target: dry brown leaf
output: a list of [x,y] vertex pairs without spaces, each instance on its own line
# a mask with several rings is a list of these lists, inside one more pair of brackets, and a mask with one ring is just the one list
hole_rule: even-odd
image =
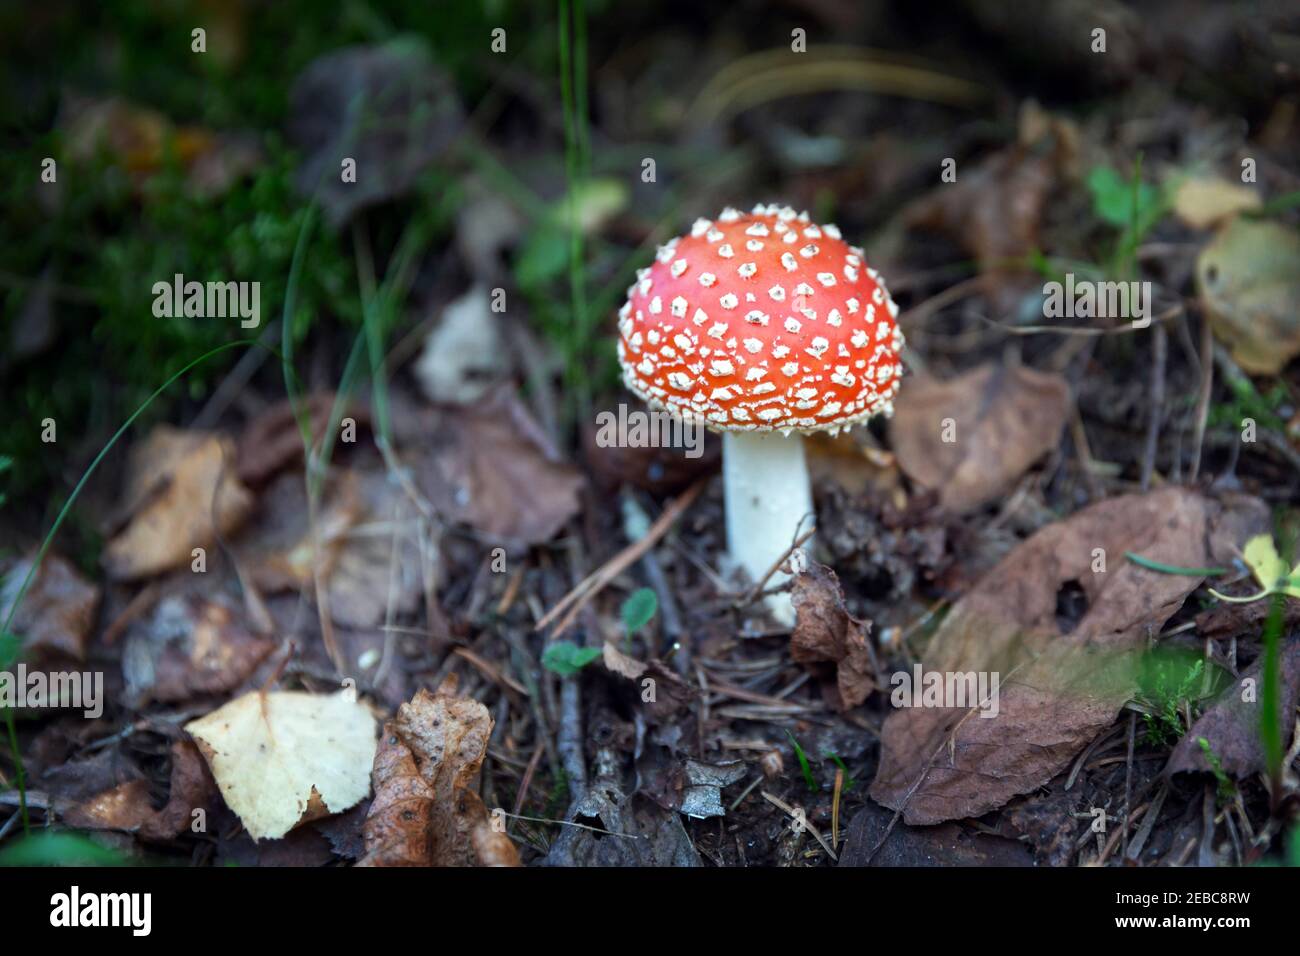
[[619,650],[614,642],[607,640],[602,646],[603,662],[606,668],[612,672],[634,681],[640,678],[647,670],[647,664]]
[[[101,598],[100,588],[86,580],[71,563],[53,552],[48,551],[12,621],[11,630],[22,639],[24,650],[35,655],[53,654],[84,661],[89,636]],[[35,559],[34,554],[10,564],[0,582],[0,621],[7,619]]]
[[200,809],[206,812],[216,792],[214,782],[197,748],[188,740],[173,742],[171,749],[170,791],[167,803],[158,811],[152,806],[149,782],[143,779],[132,780],[79,802],[63,811],[62,818],[68,826],[86,829],[110,829],[134,833],[147,840],[166,843],[192,827],[195,820],[194,811]]
[[[1267,762],[1260,732],[1264,691],[1261,674],[1263,662],[1262,656],[1236,681],[1228,685],[1215,704],[1202,714],[1175,747],[1167,767],[1167,773],[1194,772],[1210,773],[1212,769],[1199,742],[1202,737],[1207,741],[1221,771],[1238,780],[1248,778],[1267,769]],[[1282,730],[1283,747],[1287,745],[1293,726],[1297,697],[1300,693],[1300,640],[1293,639],[1286,642],[1280,655],[1281,695],[1278,723]]]
[[102,559],[110,576],[119,580],[138,580],[191,562],[193,548],[213,546],[218,532],[225,537],[235,530],[252,509],[252,496],[233,473],[234,447],[228,438],[212,433],[187,431],[162,425],[132,449],[124,495],[130,517],[126,526],[107,545]]
[[390,608],[394,615],[410,614],[416,610],[424,593],[423,576],[433,573],[432,563],[437,556],[422,557],[418,540],[417,509],[395,482],[389,480],[385,472],[362,472],[357,475],[365,508],[363,521],[341,533],[336,561],[328,577],[330,615],[340,625],[358,628],[374,627],[386,621]]
[[489,865],[518,865],[517,853],[505,833],[492,832],[488,812],[477,792],[481,767],[494,724],[484,704],[474,700],[421,689],[411,701],[402,705],[385,735],[384,745],[376,759],[374,771],[375,798],[365,824],[366,856],[361,865],[376,866],[411,865],[458,866]]
[[372,772],[373,798],[362,829],[366,854],[357,865],[370,867],[431,866],[433,859],[432,819],[435,799],[432,787],[421,775],[411,750],[402,740],[393,722],[389,721],[385,725]]
[[[997,714],[989,719],[968,707],[917,707],[896,709],[883,724],[881,763],[870,792],[874,799],[893,810],[902,809],[908,824],[928,824],[983,814],[1048,782],[1112,721],[1137,687],[1137,660],[1150,634],[1156,633],[1203,579],[1159,573],[1124,560],[1126,550],[1172,566],[1203,567],[1231,560],[1230,545],[1240,546],[1248,535],[1242,530],[1268,519],[1261,504],[1239,499],[1235,510],[1178,487],[1109,499],[1047,527],[1023,542],[952,608],[930,642],[922,664],[924,672],[998,674]],[[1076,621],[1057,617],[1061,592],[1083,596],[1087,607]],[[1102,555],[1106,571],[1093,571]]]
[[[240,480],[251,485],[260,485],[282,470],[294,466],[300,469],[304,463],[305,452],[294,403],[287,399],[269,407],[247,424],[239,439],[237,469]],[[319,441],[328,428],[336,397],[333,392],[315,392],[301,400],[300,407],[309,421],[311,434]],[[353,418],[358,427],[370,425],[368,410],[345,403],[340,416]]]
[[1057,446],[1068,415],[1070,399],[1068,385],[1062,377],[1021,367],[1007,368],[987,363],[944,383],[926,376],[909,377],[904,382],[894,418],[890,422],[890,438],[900,466],[907,475],[925,487],[938,490],[941,506],[955,513],[966,513],[1000,497],[1038,459]]
[[894,454],[879,447],[874,437],[864,428],[833,435],[824,432],[807,434],[803,439],[809,474],[814,488],[827,481],[832,482],[851,494],[869,494],[890,501],[900,509],[907,503],[900,472]]
[[527,544],[546,542],[580,509],[579,494],[583,481],[580,472],[562,461],[516,396],[504,390],[469,409],[463,409],[443,420],[443,431],[417,473],[417,482],[441,514],[470,525],[491,536]]
[[847,611],[837,576],[831,569],[810,561],[808,569],[793,578],[792,602],[797,616],[790,643],[792,660],[826,672],[822,687],[824,698],[835,708],[844,711],[860,705],[875,687],[873,656],[867,642],[868,622],[853,618]]
[[903,217],[906,225],[947,233],[978,260],[982,274],[1015,271],[1031,252],[1040,247],[1039,230],[1044,206],[1059,177],[1072,161],[1073,143],[1058,125],[1040,123],[1038,131],[1044,138],[1035,143],[1021,142],[995,153],[972,168],[962,165],[955,183],[943,184],[910,206]]
[[131,624],[123,649],[122,661],[128,699],[139,707],[151,700],[172,702],[188,700],[197,695],[226,693],[240,686],[276,646],[274,642],[254,635],[227,604],[193,595],[171,595],[160,600],[148,617]]
[[838,867],[892,867],[985,866],[1006,867],[1035,865],[1032,849],[1022,842],[954,823],[923,827],[893,825],[893,813],[868,802],[848,821]]
[[321,494],[314,534],[302,474],[285,473],[269,483],[260,499],[258,513],[263,519],[237,544],[237,551],[255,586],[269,594],[295,589],[313,597],[317,572],[328,589],[330,617],[344,627],[369,628],[385,621],[390,601],[395,615],[415,611],[422,595],[422,561],[415,537],[414,506],[382,472],[349,470],[332,473]]
[[1228,222],[1199,254],[1196,265],[1197,288],[1215,334],[1230,347],[1234,360],[1251,374],[1277,374],[1300,350],[1300,235],[1292,228],[1273,222],[1235,218]]
[[325,580],[332,573],[347,532],[364,519],[364,504],[357,475],[350,471],[332,473],[325,483],[317,510],[314,536],[303,475],[296,473],[281,474],[260,493],[257,513],[259,520],[240,539],[236,547],[241,562],[258,588],[268,594],[312,588],[317,570]]

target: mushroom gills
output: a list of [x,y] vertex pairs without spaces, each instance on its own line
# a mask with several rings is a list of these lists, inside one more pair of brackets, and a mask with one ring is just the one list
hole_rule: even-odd
[[[789,549],[800,533],[812,527],[815,519],[802,437],[797,433],[727,431],[723,433],[723,471],[728,550],[732,559],[743,568],[753,582],[758,582]],[[788,592],[769,596],[764,600],[769,611],[782,626],[794,626],[795,614]],[[786,581],[789,577],[778,570],[767,583],[768,588]]]

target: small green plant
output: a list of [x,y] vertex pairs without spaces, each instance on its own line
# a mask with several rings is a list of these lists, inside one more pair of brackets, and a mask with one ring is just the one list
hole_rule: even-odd
[[1185,707],[1200,697],[1196,689],[1204,672],[1204,659],[1198,658],[1190,666],[1181,655],[1173,657],[1162,655],[1149,662],[1149,668],[1144,676],[1145,694],[1150,708],[1143,714],[1146,727],[1146,739],[1154,746],[1164,746],[1177,741],[1185,732],[1182,715]]
[[1244,420],[1251,419],[1262,429],[1281,432],[1285,430],[1285,422],[1275,409],[1283,407],[1289,400],[1285,385],[1278,381],[1262,394],[1247,377],[1230,376],[1225,379],[1232,396],[1230,400],[1213,404],[1209,413],[1209,424],[1213,427],[1240,429]]
[[844,774],[844,784],[843,788],[846,792],[852,788],[855,783],[855,779],[850,773],[847,767],[841,758],[835,752],[827,750],[824,754],[826,758],[831,760]]
[[640,588],[632,593],[621,605],[621,616],[625,632],[625,645],[630,646],[631,638],[652,620],[658,609],[657,596],[651,588]]
[[812,772],[810,764],[804,750],[792,733],[788,729],[786,733],[799,763],[804,780],[810,792],[816,793],[819,789]]
[[570,641],[558,641],[548,646],[542,656],[542,663],[545,668],[563,677],[570,677],[576,674],[583,668],[600,656],[602,652],[599,648],[580,647]]
[[1221,760],[1214,752],[1209,742],[1204,736],[1199,736],[1197,741],[1216,780],[1218,801],[1221,805],[1231,800],[1236,793],[1235,786],[1223,769]]
[[1120,229],[1128,228],[1135,221],[1141,226],[1148,228],[1159,218],[1161,207],[1159,192],[1154,186],[1140,181],[1135,173],[1134,177],[1126,179],[1114,168],[1107,166],[1093,167],[1087,176],[1086,185],[1092,197],[1094,214],[1107,223]]
[[1142,158],[1140,154],[1135,161],[1131,178],[1125,179],[1113,168],[1103,166],[1092,169],[1087,178],[1087,186],[1092,196],[1094,214],[1103,221],[1121,230],[1112,253],[1108,271],[1115,279],[1130,279],[1136,276],[1136,250],[1146,235],[1166,213],[1169,204],[1163,193],[1155,187],[1142,181]]

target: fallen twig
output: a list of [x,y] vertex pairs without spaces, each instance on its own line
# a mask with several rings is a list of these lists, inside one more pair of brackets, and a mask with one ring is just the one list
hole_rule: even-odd
[[815,838],[822,847],[834,861],[838,862],[838,857],[835,851],[801,810],[791,806],[767,791],[760,791],[762,796],[795,820]]
[[700,495],[708,479],[702,478],[669,504],[652,525],[644,537],[629,545],[577,585],[536,623],[535,630],[544,630],[559,618],[553,633],[557,637],[569,628],[580,610],[597,594],[621,573],[634,563],[660,539]]

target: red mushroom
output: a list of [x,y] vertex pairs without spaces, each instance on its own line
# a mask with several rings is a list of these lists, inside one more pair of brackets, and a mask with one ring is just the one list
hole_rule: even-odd
[[[756,581],[790,548],[802,523],[812,519],[812,501],[800,434],[825,430],[835,433],[879,414],[889,414],[900,383],[903,337],[895,322],[897,309],[877,272],[866,265],[862,250],[845,243],[835,225],[819,226],[789,208],[758,205],[749,215],[728,208],[714,221],[697,219],[690,233],[662,245],[652,267],[640,270],[619,315],[619,354],[626,386],[651,406],[723,433],[728,550]],[[785,595],[768,603],[780,621],[791,624],[794,614]]]

